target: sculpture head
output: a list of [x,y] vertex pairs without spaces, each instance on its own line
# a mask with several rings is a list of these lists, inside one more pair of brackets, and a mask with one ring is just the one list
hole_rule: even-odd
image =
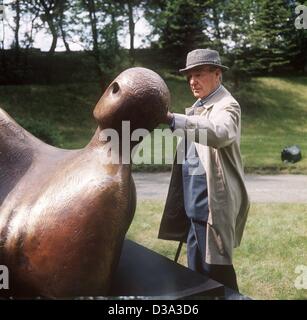
[[148,69],[138,67],[128,69],[121,73],[108,87],[94,109],[94,116],[98,123],[101,129],[112,128],[120,132],[121,125],[122,121],[130,121],[130,127],[132,131],[139,128],[143,128],[151,131],[160,123],[162,118],[167,113],[170,102],[170,96],[168,88],[162,78],[156,73]]

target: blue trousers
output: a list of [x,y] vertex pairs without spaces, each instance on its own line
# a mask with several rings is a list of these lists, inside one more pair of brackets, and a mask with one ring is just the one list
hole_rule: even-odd
[[236,274],[233,265],[224,265],[208,264],[205,262],[206,250],[206,222],[198,221],[191,219],[191,223],[188,235],[187,242],[187,253],[188,267],[193,270],[197,272],[201,273],[218,282],[236,291],[239,291],[237,283]]

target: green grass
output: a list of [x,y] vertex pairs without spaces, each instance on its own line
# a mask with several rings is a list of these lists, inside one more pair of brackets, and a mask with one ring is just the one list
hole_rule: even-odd
[[[306,124],[307,110],[307,77],[296,78],[258,78],[247,84],[242,90],[238,92],[238,99],[242,105],[243,110],[242,143],[241,147],[244,161],[248,171],[263,169],[279,172],[307,173],[307,160],[306,156],[307,146],[307,128]],[[280,152],[285,146],[295,144],[299,145],[302,148],[303,160],[295,164],[287,165],[282,164],[280,158]]]
[[[230,89],[242,106],[242,134],[241,147],[244,164],[247,172],[272,173],[307,173],[307,141],[306,137],[307,133],[306,119],[307,115],[307,77],[286,77],[282,78],[260,77],[246,83],[242,83],[239,89]],[[87,144],[97,125],[92,116],[92,111],[101,94],[101,90],[97,83],[74,83],[76,84],[42,85],[8,86],[0,86],[0,106],[2,107],[25,127],[39,137],[44,138],[49,132],[51,143],[64,148],[80,148]],[[183,113],[184,109],[193,103],[193,99],[186,82],[183,78],[164,73],[163,77],[166,81],[171,93],[171,111]],[[303,159],[295,164],[282,164],[280,157],[280,152],[286,145],[298,144],[302,150]],[[140,165],[134,166],[134,170],[157,171],[170,169],[170,165]],[[143,143],[148,146],[150,142],[148,138]]]
[[[64,84],[49,86],[43,85],[5,86],[0,86],[0,106],[22,125],[29,130],[36,124],[40,127],[45,126],[51,131],[50,135],[56,133],[57,137],[53,143],[54,145],[65,148],[79,148],[85,146],[88,142],[94,131],[97,126],[92,115],[93,108],[100,97],[101,91],[97,83],[83,83],[81,84]],[[40,132],[34,130],[33,134],[40,136]]]
[[[300,204],[252,204],[241,246],[235,250],[234,259],[234,264],[237,274],[240,290],[244,294],[254,299],[307,299],[307,289],[297,290],[294,285],[295,280],[299,275],[294,272],[297,265],[306,265],[307,239],[307,205]],[[163,209],[162,201],[140,201],[137,207],[135,217],[127,235],[131,239],[173,260],[178,246],[177,242],[156,239]],[[179,263],[186,265],[186,249],[184,245]]]

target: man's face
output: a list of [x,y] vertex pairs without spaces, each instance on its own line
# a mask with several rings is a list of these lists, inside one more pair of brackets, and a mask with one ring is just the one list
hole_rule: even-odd
[[207,96],[217,88],[220,82],[220,77],[221,71],[219,68],[215,68],[211,66],[203,66],[195,68],[190,70],[186,73],[187,79],[193,94],[195,98],[203,98]]

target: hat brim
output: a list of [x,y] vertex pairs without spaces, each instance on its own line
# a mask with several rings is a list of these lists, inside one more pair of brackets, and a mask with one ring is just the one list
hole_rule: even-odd
[[201,63],[197,64],[191,65],[183,69],[179,69],[179,72],[182,73],[186,73],[186,72],[199,66],[206,65],[210,65],[218,67],[226,71],[227,69],[228,71],[229,67],[223,65],[211,63]]

